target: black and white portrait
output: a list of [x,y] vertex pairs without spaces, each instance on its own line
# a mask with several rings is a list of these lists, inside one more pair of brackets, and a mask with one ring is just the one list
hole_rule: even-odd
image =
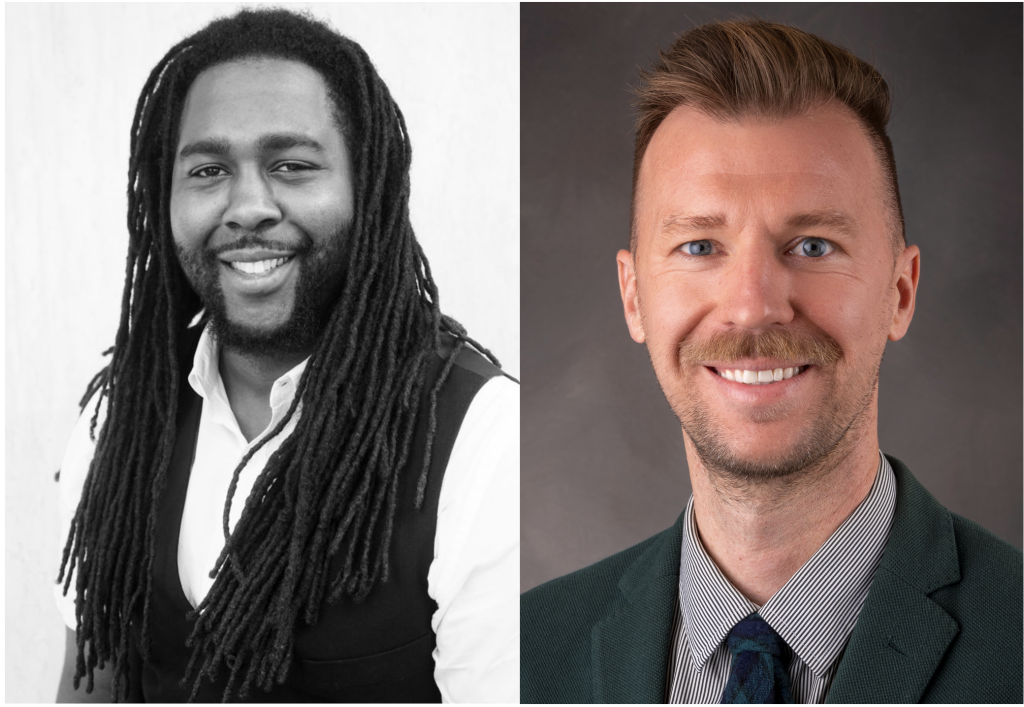
[[162,701],[244,699],[266,690],[287,701],[518,701],[519,442],[518,9],[512,5],[166,5],[53,5],[7,9],[7,379],[8,636],[20,646],[8,656],[8,700],[101,699]]

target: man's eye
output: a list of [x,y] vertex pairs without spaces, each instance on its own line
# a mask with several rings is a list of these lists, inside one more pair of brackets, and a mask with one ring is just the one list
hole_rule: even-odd
[[823,239],[819,238],[807,238],[800,243],[790,252],[807,257],[817,258],[828,254],[834,251],[834,246]]
[[274,171],[289,173],[296,173],[310,170],[314,168],[306,163],[292,162],[284,162],[275,167]]
[[218,166],[208,165],[192,171],[189,176],[204,178],[212,178],[222,176],[226,173],[224,169]]
[[711,242],[707,240],[701,240],[684,243],[681,248],[684,253],[689,255],[700,256],[712,254],[713,250]]

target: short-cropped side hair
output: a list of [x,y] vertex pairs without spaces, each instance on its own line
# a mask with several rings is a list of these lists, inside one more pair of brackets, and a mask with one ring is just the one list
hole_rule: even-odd
[[635,252],[636,240],[638,181],[643,157],[655,131],[674,108],[688,105],[722,122],[753,116],[776,120],[795,116],[825,105],[839,103],[851,110],[865,131],[882,165],[884,194],[889,212],[889,225],[894,257],[905,247],[905,231],[892,145],[886,131],[892,104],[888,83],[874,67],[843,48],[795,27],[754,19],[718,22],[696,27],[680,35],[666,52],[661,52],[649,71],[641,71],[642,84],[636,91],[637,117],[634,157],[630,248]]

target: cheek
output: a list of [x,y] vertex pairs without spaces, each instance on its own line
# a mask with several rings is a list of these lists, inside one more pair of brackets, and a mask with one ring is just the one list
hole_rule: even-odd
[[675,361],[678,345],[698,326],[710,307],[707,297],[710,288],[701,285],[702,277],[682,276],[677,273],[665,273],[648,278],[639,285],[640,306],[649,347],[653,356],[668,357]]
[[322,202],[311,204],[301,212],[301,218],[296,212],[295,223],[309,234],[321,237],[328,236],[332,237],[342,229],[350,225],[352,218],[352,210],[339,208],[337,203]]
[[187,248],[199,245],[203,239],[203,234],[209,231],[208,223],[210,219],[208,208],[204,208],[202,201],[196,199],[186,191],[180,191],[172,189],[169,212],[172,235],[175,242],[178,246]]
[[354,216],[354,202],[352,186],[347,179],[338,179],[320,199],[320,203],[324,216],[322,216],[333,232],[339,228],[348,226],[352,223]]
[[797,286],[798,307],[812,323],[838,341],[850,363],[856,365],[865,358],[876,359],[879,340],[884,340],[887,329],[881,326],[885,319],[886,304],[883,284],[848,276],[818,277]]
[[334,236],[339,230],[351,226],[354,216],[354,210],[352,192],[346,183],[335,180],[324,184],[316,190],[305,194],[296,194],[288,209],[293,219],[308,233],[323,236]]

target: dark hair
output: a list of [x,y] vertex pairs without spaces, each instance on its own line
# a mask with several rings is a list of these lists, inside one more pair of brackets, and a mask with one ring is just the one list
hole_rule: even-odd
[[[203,306],[178,265],[169,221],[170,179],[184,99],[197,75],[214,65],[243,58],[270,57],[301,61],[319,72],[327,84],[349,145],[354,176],[355,215],[345,259],[349,274],[285,417],[236,467],[223,520],[226,539],[213,586],[196,611],[192,656],[185,677],[197,687],[233,654],[225,697],[244,697],[253,684],[268,690],[288,675],[297,620],[315,623],[322,601],[363,600],[378,581],[386,581],[399,473],[408,462],[421,394],[430,394],[427,447],[417,479],[417,508],[422,502],[436,422],[436,398],[462,346],[471,344],[497,363],[492,355],[468,338],[459,324],[439,311],[437,287],[410,223],[408,209],[411,148],[402,114],[361,47],[317,20],[283,10],[243,10],[233,17],[220,19],[174,46],[152,71],[138,101],[131,136],[128,200],[129,249],[121,315],[110,364],[92,380],[82,404],[95,397],[94,433],[101,400],[106,397],[107,412],[63,555],[60,577],[66,592],[76,576],[77,662],[74,685],[85,675],[92,690],[94,668],[112,662],[114,699],[126,700],[130,621],[142,613],[142,653],[148,655],[156,506],[164,488],[176,434],[176,414],[184,353],[179,342]],[[256,482],[233,533],[228,538],[228,512],[240,472],[263,443],[280,434],[301,402],[303,412]],[[456,338],[434,389],[424,391],[427,365],[447,335]],[[342,558],[338,576],[327,577],[328,557]]]
[[836,101],[850,109],[863,127],[883,166],[885,196],[890,213],[890,231],[895,255],[905,246],[905,231],[892,145],[886,131],[891,112],[889,85],[876,69],[846,50],[795,27],[753,19],[718,22],[696,27],[678,37],[667,52],[661,52],[649,71],[641,71],[642,86],[636,90],[637,118],[634,157],[630,247],[635,251],[638,184],[641,163],[655,130],[674,108],[688,105],[720,121],[729,121],[752,115],[776,119],[787,118]]

